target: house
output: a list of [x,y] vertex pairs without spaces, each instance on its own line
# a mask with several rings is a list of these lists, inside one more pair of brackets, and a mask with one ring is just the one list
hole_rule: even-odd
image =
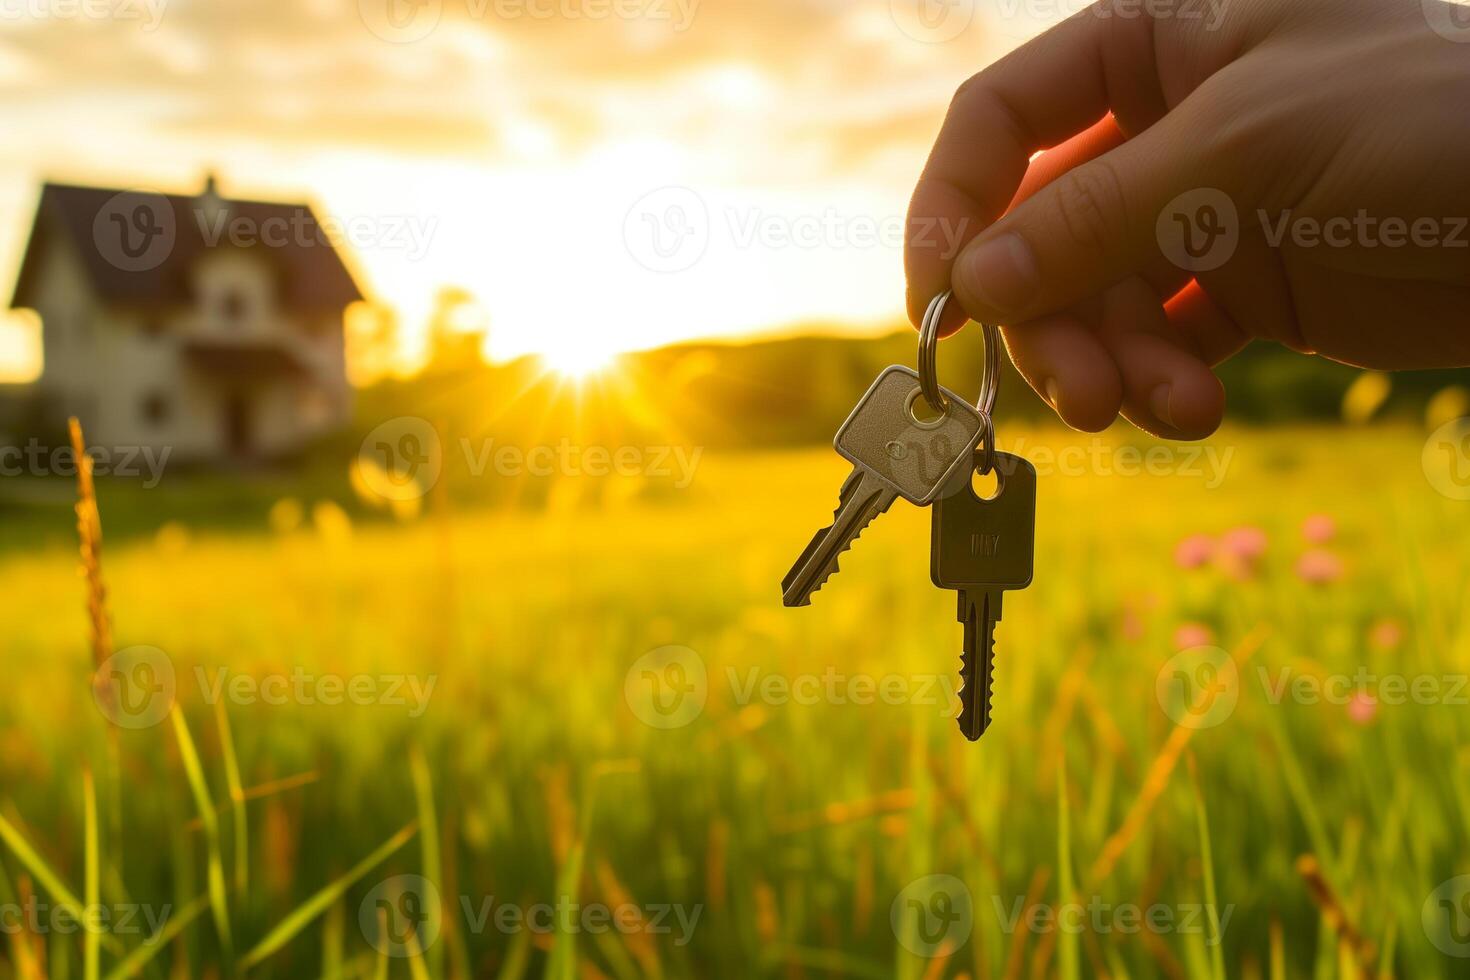
[[90,445],[169,448],[173,459],[228,463],[289,455],[348,423],[352,403],[344,356],[344,309],[363,297],[330,236],[307,205],[226,200],[210,177],[200,195],[188,197],[46,183],[42,191],[11,306],[35,310],[41,318],[43,370],[35,385],[38,412],[50,423],[76,414],[84,425]]

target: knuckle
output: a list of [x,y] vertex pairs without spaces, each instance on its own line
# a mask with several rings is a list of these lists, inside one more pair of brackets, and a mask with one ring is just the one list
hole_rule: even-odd
[[1121,181],[1114,167],[1105,160],[1096,160],[1065,174],[1057,180],[1053,201],[1057,219],[1072,242],[1085,247],[1101,249],[1127,235],[1127,229],[1118,225],[1125,221],[1127,215]]

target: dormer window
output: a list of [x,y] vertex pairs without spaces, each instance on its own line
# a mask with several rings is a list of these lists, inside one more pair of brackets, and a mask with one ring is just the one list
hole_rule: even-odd
[[221,299],[221,313],[226,326],[237,327],[243,323],[248,309],[248,302],[242,293],[236,290],[228,290]]

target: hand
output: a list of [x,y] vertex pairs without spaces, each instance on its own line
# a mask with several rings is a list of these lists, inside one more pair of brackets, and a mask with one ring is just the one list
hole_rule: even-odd
[[[949,285],[972,319],[1006,323],[1005,342],[1020,372],[1069,425],[1096,432],[1120,413],[1145,430],[1171,438],[1202,438],[1221,423],[1225,394],[1210,368],[1257,337],[1360,366],[1383,369],[1470,365],[1470,9],[1431,0],[1102,0],[966,81],[957,93],[912,198],[906,256],[909,316],[917,323],[931,297]],[[934,227],[963,230],[968,240],[958,255],[946,254]],[[949,333],[964,322],[958,315],[945,321]],[[1457,44],[1448,25],[1465,26]]]

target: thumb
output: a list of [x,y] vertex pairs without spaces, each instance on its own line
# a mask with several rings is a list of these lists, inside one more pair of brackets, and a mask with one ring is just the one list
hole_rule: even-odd
[[1197,121],[1199,114],[1185,109],[1195,99],[1190,99],[1139,135],[1053,179],[967,244],[954,263],[951,283],[966,312],[977,321],[1015,324],[1064,310],[1155,264],[1161,251],[1177,263],[1189,263],[1196,252],[1173,248],[1167,237],[1187,233],[1187,228],[1159,218],[1183,195],[1185,204],[1199,194],[1215,206],[1211,212],[1209,234],[1225,233],[1232,243],[1239,235],[1234,205],[1215,190],[1211,172],[1218,169],[1206,150],[1208,132]]

